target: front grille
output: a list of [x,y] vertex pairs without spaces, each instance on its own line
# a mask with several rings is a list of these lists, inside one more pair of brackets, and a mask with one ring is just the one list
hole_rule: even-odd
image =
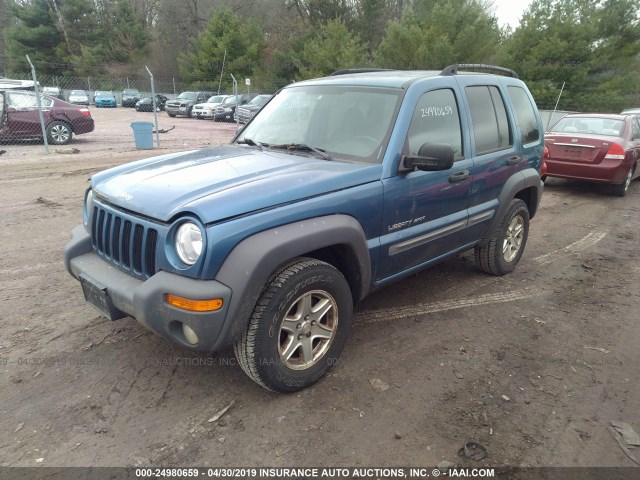
[[156,255],[158,235],[157,230],[117,212],[98,206],[94,206],[91,236],[94,250],[106,260],[124,270],[140,278],[148,278],[156,273]]

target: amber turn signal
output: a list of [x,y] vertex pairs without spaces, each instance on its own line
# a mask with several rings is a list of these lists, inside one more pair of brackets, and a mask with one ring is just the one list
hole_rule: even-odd
[[218,310],[223,307],[223,299],[217,299],[197,300],[189,299],[171,294],[166,294],[165,297],[166,302],[170,305],[180,309],[197,312],[209,312]]

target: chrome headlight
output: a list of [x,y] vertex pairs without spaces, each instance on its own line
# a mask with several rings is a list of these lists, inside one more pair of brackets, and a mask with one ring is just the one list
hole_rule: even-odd
[[177,229],[175,237],[175,243],[176,251],[180,259],[187,265],[194,265],[199,258],[203,249],[203,237],[202,232],[199,226],[192,222],[185,222]]
[[92,207],[93,199],[93,191],[90,189],[88,189],[85,195],[85,199],[83,211],[83,222],[86,227],[89,222],[89,220],[93,206]]

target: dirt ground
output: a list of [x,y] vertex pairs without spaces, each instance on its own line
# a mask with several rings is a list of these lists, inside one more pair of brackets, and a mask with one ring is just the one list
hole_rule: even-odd
[[[321,382],[297,395],[272,394],[252,383],[235,363],[232,352],[212,355],[189,352],[153,334],[131,319],[109,322],[84,302],[80,285],[63,270],[62,252],[72,227],[81,222],[82,197],[90,173],[150,154],[102,145],[87,153],[98,134],[76,142],[81,154],[44,156],[39,145],[12,147],[0,159],[0,370],[0,466],[433,466],[446,459],[464,466],[633,466],[606,428],[611,420],[625,421],[640,431],[638,367],[640,360],[640,264],[639,260],[640,182],[634,182],[626,199],[609,196],[606,187],[550,179],[522,261],[515,272],[499,279],[478,272],[469,253],[457,257],[372,295],[358,307],[355,323],[339,364]],[[470,438],[483,443],[490,455],[480,462],[457,458],[457,450]],[[234,404],[218,422],[207,421],[233,400]],[[171,119],[177,123],[197,120]]]

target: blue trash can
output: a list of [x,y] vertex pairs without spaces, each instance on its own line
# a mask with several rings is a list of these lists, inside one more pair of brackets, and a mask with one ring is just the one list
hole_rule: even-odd
[[133,130],[135,143],[137,149],[153,149],[153,134],[154,124],[150,122],[132,122],[131,126]]

